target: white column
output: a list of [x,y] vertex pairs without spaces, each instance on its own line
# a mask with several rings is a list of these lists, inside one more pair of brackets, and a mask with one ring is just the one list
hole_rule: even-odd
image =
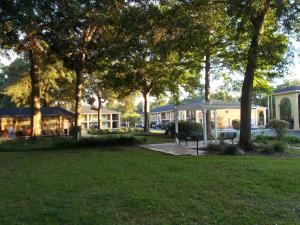
[[[270,114],[271,116],[270,107],[271,109],[270,104],[270,96],[267,96],[267,104],[268,110],[267,108],[268,112],[268,121],[270,121]],[[266,126],[266,121],[265,124]],[[265,113],[265,112],[264,111],[264,113]]]
[[183,112],[183,120],[186,121],[187,119],[187,111],[185,109]]
[[207,124],[206,117],[207,109],[203,109],[202,114],[203,112],[203,135],[204,141],[203,139],[204,143],[204,147],[206,147],[207,141]]
[[298,103],[299,105],[298,100],[298,94],[297,92],[294,96],[294,129],[299,129],[299,118]]
[[[254,126],[257,126],[257,110],[255,107],[254,114]],[[252,112],[252,109],[251,110]],[[252,116],[252,113],[251,114]],[[252,122],[252,119],[251,120]],[[252,124],[251,123],[251,125],[252,125]]]
[[110,114],[110,127],[112,130],[113,126],[112,114]]
[[276,118],[275,116],[276,119],[280,119],[280,101],[279,97],[275,96],[275,112],[276,116],[275,114]]
[[267,123],[267,119],[266,110],[265,108],[263,112],[264,114],[264,125],[265,127]]
[[[174,110],[174,115],[175,129],[175,133],[178,133],[178,109],[177,111],[176,106]],[[175,135],[176,139],[176,143],[179,144],[179,141]]]
[[89,119],[90,115],[88,114],[86,115],[87,129],[89,129]]
[[121,126],[121,113],[119,113],[118,116],[118,128],[122,127]]
[[214,135],[217,140],[217,133],[218,125],[217,120],[218,122],[217,117],[217,111],[215,108],[214,113]]

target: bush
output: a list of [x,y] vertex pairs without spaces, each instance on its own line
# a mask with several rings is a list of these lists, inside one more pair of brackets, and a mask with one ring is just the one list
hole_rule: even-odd
[[222,150],[221,146],[219,145],[221,144],[209,143],[206,148],[206,151],[217,152],[221,152]]
[[287,148],[288,147],[286,142],[282,141],[278,141],[280,142],[276,142],[274,145],[274,151],[277,152],[285,152]]
[[240,149],[238,145],[230,144],[228,144],[224,142],[220,142],[219,144],[209,143],[206,148],[206,151],[213,152],[218,152],[227,155],[244,155],[244,151]]
[[284,135],[287,134],[288,128],[288,122],[287,122],[283,120],[271,120],[268,125],[269,127],[274,129],[276,132],[278,138],[283,138]]
[[287,135],[283,137],[284,141],[288,142],[286,143],[295,144],[300,143],[300,138],[295,136],[289,135]]
[[[191,134],[191,132],[196,131],[202,132],[203,131],[202,126],[200,123],[198,123],[191,121],[179,121],[178,124],[178,130],[180,133],[184,133],[188,136],[192,135]],[[175,134],[175,123],[173,122],[171,122],[167,124],[167,127],[166,134],[171,134],[173,137]]]
[[104,129],[105,134],[108,134],[112,132],[113,131],[109,128],[105,128],[107,129]]
[[114,146],[127,145],[141,144],[141,141],[131,135],[112,135],[108,136],[99,138],[84,138],[80,139],[77,143],[75,140],[70,138],[66,139],[61,139],[53,142],[53,147],[57,149],[68,148],[81,148],[86,147],[84,148],[99,147]]
[[270,154],[274,152],[274,145],[272,144],[267,144],[266,146],[265,144],[262,150],[262,152],[266,154]]
[[226,146],[225,144],[224,153],[224,154],[229,155],[244,155],[244,151],[240,149],[238,145],[232,144],[227,144]]
[[240,120],[234,119],[236,120],[232,120],[232,126],[235,130],[239,130],[240,128]]
[[257,142],[265,144],[269,141],[272,140],[276,139],[276,137],[264,135],[256,135],[254,140]]
[[274,153],[275,152],[285,152],[287,148],[288,147],[286,142],[282,141],[277,141],[277,142],[265,145],[263,148],[263,153],[270,154]]
[[23,131],[16,131],[16,137],[20,137],[24,136]]

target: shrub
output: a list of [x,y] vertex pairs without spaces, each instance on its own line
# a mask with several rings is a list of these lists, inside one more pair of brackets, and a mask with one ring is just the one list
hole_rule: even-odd
[[16,137],[20,137],[24,136],[23,131],[16,131]]
[[220,145],[218,144],[213,143],[209,143],[206,148],[206,151],[217,152],[223,151],[222,150],[222,149]]
[[116,133],[123,133],[129,131],[124,129],[126,128],[118,128],[116,131]]
[[287,122],[283,120],[271,120],[268,125],[269,127],[274,129],[276,132],[278,138],[282,138],[286,133],[287,135],[288,127],[288,122]]
[[282,141],[277,141],[277,142],[265,145],[263,148],[262,152],[267,154],[271,154],[275,152],[285,152],[287,148],[288,147],[286,142]]
[[[198,123],[191,121],[179,121],[178,124],[178,131],[182,133],[184,133],[188,136],[192,135],[191,134],[191,132],[196,131],[202,132],[202,125],[199,123]],[[175,123],[173,122],[169,123],[168,123],[167,127],[166,134],[171,134],[173,137],[175,134]]]
[[285,135],[283,139],[288,143],[293,144],[300,143],[300,138],[295,136],[289,135]]
[[274,151],[279,152],[285,152],[287,148],[287,143],[283,141],[278,141],[280,142],[276,142],[274,145]]
[[131,135],[109,135],[111,136],[107,136],[99,138],[84,138],[80,139],[77,143],[74,139],[69,138],[67,139],[61,139],[53,142],[53,147],[58,149],[67,148],[81,148],[86,147],[84,148],[99,147],[113,146],[128,145],[138,144],[142,142],[141,141]]
[[238,145],[232,144],[228,144],[224,142],[221,141],[219,144],[209,143],[206,148],[207,151],[215,152],[219,152],[228,155],[244,155],[244,151],[240,149]]
[[266,146],[265,144],[262,150],[262,152],[266,154],[270,154],[274,152],[274,145],[272,144],[267,144]]
[[227,144],[226,146],[225,144],[224,153],[224,154],[229,155],[244,155],[244,151],[240,149],[238,145],[232,144]]
[[254,140],[257,142],[266,144],[269,140],[274,140],[276,137],[264,135],[256,135]]
[[105,134],[108,134],[112,132],[113,131],[109,128],[105,128],[107,129],[104,129]]
[[234,119],[236,120],[232,120],[232,126],[235,130],[239,130],[240,128],[240,120]]

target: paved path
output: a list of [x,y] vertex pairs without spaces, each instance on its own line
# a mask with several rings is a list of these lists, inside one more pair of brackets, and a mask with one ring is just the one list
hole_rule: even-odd
[[[141,147],[151,150],[156,151],[162,152],[173,155],[197,155],[196,146],[192,143],[188,143],[188,146],[185,146],[185,144],[180,144],[180,145],[174,142],[172,143],[153,144],[149,144],[141,145]],[[205,153],[205,151],[201,150],[199,150],[199,155],[204,155]],[[199,143],[199,148],[203,147],[203,143]]]

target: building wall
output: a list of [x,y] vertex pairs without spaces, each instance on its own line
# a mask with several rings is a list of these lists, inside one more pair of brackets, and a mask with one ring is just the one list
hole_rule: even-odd
[[[217,109],[217,114],[218,128],[222,129],[227,128],[232,128],[232,121],[235,120],[240,120],[240,109]],[[266,124],[266,109],[264,108],[252,108],[251,113],[251,126],[256,127],[264,127]],[[214,112],[212,109],[211,114],[211,121],[214,121]],[[263,113],[263,117],[261,119],[259,116],[260,111],[261,112]]]
[[[30,118],[17,118],[8,117],[4,118],[0,118],[0,125],[1,131],[6,130],[7,130],[12,127],[14,132],[21,131],[27,135],[30,133]],[[69,130],[72,124],[70,120],[69,119],[62,116],[58,116],[54,117],[42,117],[42,131],[45,131],[56,130],[62,133],[63,133],[66,128],[69,132]]]
[[174,121],[174,111],[167,111],[167,112],[151,113],[150,114],[150,123],[154,122],[156,123],[169,122]]
[[[110,114],[104,113],[106,114],[102,114],[102,129],[109,129],[120,128],[120,113],[114,113]],[[82,129],[96,129],[98,126],[98,114],[96,113],[90,113],[88,114],[82,114],[81,117],[81,125]]]
[[275,97],[275,109],[276,119],[280,119],[280,104],[282,100],[282,99],[287,98],[290,100],[291,105],[292,117],[294,121],[294,129],[299,129],[300,124],[299,117],[299,93],[297,92],[292,92],[290,93],[286,93],[276,94]]

